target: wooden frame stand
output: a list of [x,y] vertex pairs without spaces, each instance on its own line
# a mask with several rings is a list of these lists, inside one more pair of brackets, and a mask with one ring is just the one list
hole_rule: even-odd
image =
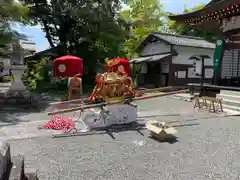
[[209,112],[213,112],[216,113],[219,109],[221,113],[222,111],[223,113],[222,100],[222,99],[211,97],[204,96],[202,97],[197,97],[195,100],[194,108],[198,107],[199,109],[203,107],[208,108]]

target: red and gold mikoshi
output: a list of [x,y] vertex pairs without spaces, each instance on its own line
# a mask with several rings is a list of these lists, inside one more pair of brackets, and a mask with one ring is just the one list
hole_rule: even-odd
[[[102,92],[106,89],[105,84],[106,86],[105,79],[106,77],[115,79],[117,78],[119,79],[120,78],[122,82],[120,83],[123,83],[125,88],[124,93],[126,95],[134,95],[135,93],[132,87],[133,85],[131,77],[129,76],[130,72],[130,66],[128,60],[123,59],[119,58],[115,58],[117,59],[107,60],[106,63],[106,71],[103,73],[99,75],[96,75],[96,85],[90,97],[90,100],[91,102],[97,100],[103,99],[105,97],[102,97],[104,93]],[[116,75],[112,74],[115,73],[116,73]],[[122,78],[119,77],[123,76],[122,77]]]
[[106,72],[113,72],[117,73],[121,75],[125,75],[129,76],[130,74],[130,65],[128,61],[128,60],[123,59],[119,58],[117,58],[110,60],[106,60],[106,64],[107,68]]
[[102,99],[101,95],[100,93],[103,88],[104,84],[103,84],[99,82],[104,80],[104,77],[100,74],[101,75],[97,74],[95,78],[96,78],[96,84],[92,93],[89,98],[92,103],[93,101]]

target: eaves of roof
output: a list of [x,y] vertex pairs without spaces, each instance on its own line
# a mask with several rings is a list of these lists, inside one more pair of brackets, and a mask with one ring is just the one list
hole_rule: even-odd
[[137,49],[139,50],[145,46],[148,42],[151,37],[157,38],[160,41],[162,41],[169,44],[174,45],[184,46],[200,48],[213,49],[215,48],[215,44],[212,43],[205,40],[201,38],[191,36],[177,35],[173,34],[161,33],[156,32],[151,34],[146,38],[145,38]]
[[210,13],[214,13],[218,10],[222,9],[226,7],[230,7],[230,6],[235,4],[239,4],[240,2],[239,0],[220,0],[222,1],[212,2],[208,3],[205,7],[199,10],[193,11],[194,12],[185,13],[177,15],[172,15],[168,17],[172,20],[179,21],[183,21],[187,19],[196,18],[200,16],[204,16],[206,14]]

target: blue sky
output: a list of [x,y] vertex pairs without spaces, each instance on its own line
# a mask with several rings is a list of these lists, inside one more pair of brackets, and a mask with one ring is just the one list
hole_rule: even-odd
[[[26,26],[22,27],[18,26],[16,28],[21,32],[22,32],[27,35],[28,35],[29,39],[35,42],[36,44],[37,51],[41,51],[49,48],[49,44],[45,37],[45,33],[43,32],[39,26],[34,27]],[[187,8],[191,8],[201,3],[203,3],[205,4],[209,2],[209,0],[160,0],[160,1],[164,6],[164,10],[168,12],[179,13],[183,12],[184,6],[186,3],[187,7]]]

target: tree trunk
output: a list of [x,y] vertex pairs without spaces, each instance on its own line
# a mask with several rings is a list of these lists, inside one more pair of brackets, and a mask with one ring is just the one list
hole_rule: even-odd
[[42,18],[42,22],[46,33],[46,37],[51,47],[54,48],[55,46],[52,40],[50,35],[49,34],[49,30],[46,20],[43,20]]

